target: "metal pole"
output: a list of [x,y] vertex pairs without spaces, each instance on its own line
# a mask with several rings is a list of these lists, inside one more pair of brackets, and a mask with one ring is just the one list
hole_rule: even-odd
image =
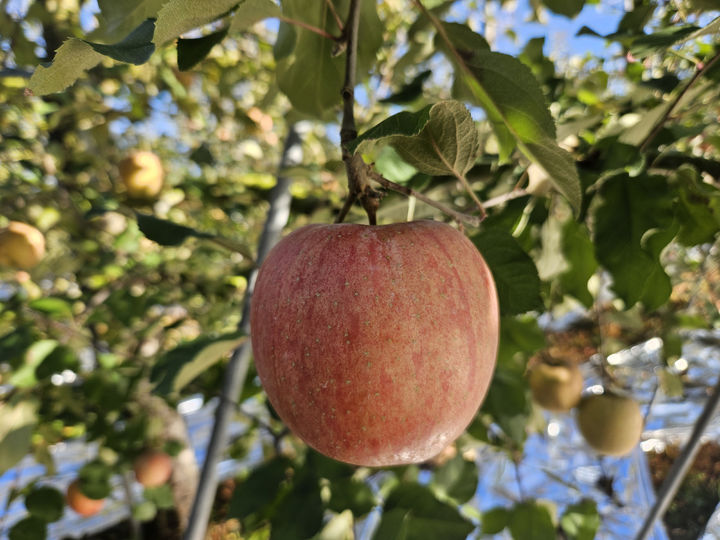
[[642,527],[636,536],[636,540],[646,540],[657,518],[663,515],[672,501],[699,449],[702,435],[718,409],[720,401],[720,376],[714,389],[697,421],[689,438],[682,451],[673,464],[659,491],[655,504],[648,515]]
[[[217,485],[217,465],[227,446],[228,441],[227,432],[231,418],[235,411],[235,403],[242,389],[249,365],[251,354],[251,343],[246,341],[234,351],[226,369],[220,401],[216,410],[213,428],[187,527],[183,540],[200,540],[204,539]],[[277,241],[289,217],[291,197],[289,190],[291,179],[282,175],[282,170],[294,163],[300,153],[300,137],[294,125],[290,125],[283,150],[277,182],[270,196],[270,205],[258,246],[257,263],[249,277],[241,321],[239,327],[246,332],[250,331],[249,316],[250,304],[258,269],[267,254]]]

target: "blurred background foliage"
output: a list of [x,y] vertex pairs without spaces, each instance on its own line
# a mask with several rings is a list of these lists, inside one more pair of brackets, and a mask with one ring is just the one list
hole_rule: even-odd
[[[179,399],[200,393],[206,400],[218,395],[225,361],[236,339],[245,288],[289,127],[294,125],[302,138],[301,153],[283,174],[293,178],[290,229],[311,222],[331,222],[346,196],[346,181],[339,148],[338,103],[307,105],[287,71],[331,84],[315,72],[317,58],[292,46],[322,39],[287,22],[261,23],[236,31],[223,17],[183,35],[195,39],[230,28],[190,70],[180,71],[176,46],[160,46],[141,66],[105,59],[65,91],[37,98],[24,90],[34,66],[48,61],[69,36],[116,44],[147,16],[154,16],[163,2],[129,2],[139,10],[118,11],[110,2],[1,0],[0,5],[0,228],[10,221],[28,222],[44,232],[48,254],[32,271],[0,268],[0,414],[18,418],[12,446],[0,442],[0,473],[10,469],[28,450],[53,474],[52,445],[78,436],[100,443],[100,465],[113,472],[126,471],[134,456],[150,442],[182,446],[188,441],[170,437],[150,401],[152,367],[197,360],[209,366],[182,389],[162,395],[170,415]],[[229,451],[242,458],[262,435],[265,462],[238,481],[244,488],[215,516],[238,518],[240,530],[280,538],[309,538],[332,523],[342,531],[384,499],[385,512],[376,537],[389,538],[402,527],[409,539],[425,533],[430,522],[444,538],[465,538],[481,518],[462,505],[471,498],[479,473],[471,451],[479,444],[494,444],[520,459],[526,435],[542,426],[524,377],[528,360],[539,351],[580,364],[598,351],[602,357],[651,336],[664,337],[667,372],[661,383],[682,394],[683,372],[675,367],[683,328],[716,328],[720,322],[720,270],[717,233],[720,228],[719,67],[709,69],[684,93],[685,84],[717,54],[717,4],[681,0],[660,5],[650,2],[609,6],[620,14],[617,28],[604,35],[613,48],[583,55],[548,50],[546,36],[520,35],[501,21],[520,15],[509,2],[425,2],[436,16],[467,25],[490,41],[509,40],[538,82],[557,126],[557,141],[576,158],[585,201],[577,220],[565,200],[541,182],[519,153],[501,160],[495,137],[481,110],[469,104],[479,128],[482,152],[467,178],[482,201],[526,187],[528,191],[490,209],[481,229],[467,231],[484,252],[501,243],[511,251],[510,259],[493,258],[495,277],[507,285],[499,366],[487,402],[455,451],[424,468],[434,471],[429,486],[416,484],[421,468],[404,466],[382,475],[374,492],[365,481],[369,474],[307,452],[266,408],[257,378],[249,376],[240,400],[253,399],[264,412],[245,415],[249,428]],[[396,112],[459,96],[449,84],[453,69],[439,53],[434,30],[408,0],[365,2],[372,37],[358,90],[357,121],[361,132]],[[368,156],[383,175],[462,211],[473,213],[473,201],[455,178],[421,175],[389,147]],[[163,191],[152,201],[129,199],[117,165],[134,150],[152,150],[166,169]],[[515,538],[526,538],[520,523],[534,516],[543,527],[563,527],[567,538],[591,538],[571,533],[570,518],[552,524],[545,506],[525,502],[480,520],[484,531],[507,526]],[[577,310],[592,330],[576,340],[546,338],[534,315],[544,311],[558,317]],[[389,192],[380,207],[379,222],[447,217],[420,202]],[[543,22],[551,12],[572,17],[583,9],[584,1],[532,1],[526,16]],[[580,503],[563,511],[591,527],[598,514]],[[313,22],[296,1],[282,2],[285,15]],[[229,344],[210,360],[203,351],[216,340]],[[348,220],[364,222],[362,210],[354,209]],[[190,228],[182,234],[168,222]],[[19,485],[16,496],[33,488]]]

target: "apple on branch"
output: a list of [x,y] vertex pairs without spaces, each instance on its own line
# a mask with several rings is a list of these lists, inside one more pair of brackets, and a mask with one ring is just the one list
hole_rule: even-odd
[[76,479],[69,484],[66,494],[66,498],[68,506],[77,513],[85,517],[91,516],[99,512],[102,508],[104,504],[104,499],[93,499],[84,494],[81,490],[79,480]]
[[493,277],[482,256],[467,237],[443,222],[420,221],[380,226],[345,224],[303,226],[286,237],[271,251],[259,272],[251,309],[252,342],[258,373],[273,407],[289,428],[309,445],[332,458],[357,465],[386,466],[420,462],[432,458],[458,437],[473,419],[487,391],[495,366],[499,329],[498,301]]

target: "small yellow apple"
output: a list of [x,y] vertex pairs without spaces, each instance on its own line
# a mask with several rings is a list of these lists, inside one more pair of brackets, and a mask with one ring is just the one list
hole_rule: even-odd
[[11,221],[7,227],[0,230],[0,266],[6,266],[22,270],[28,270],[36,266],[44,256],[45,252],[45,240],[43,235],[39,230],[32,226],[21,222]]
[[612,456],[622,456],[628,454],[639,442],[642,432],[644,420],[638,403],[631,398],[610,393],[595,395],[589,395],[583,398],[578,407],[576,421],[581,433],[588,444],[600,454]]
[[532,367],[529,372],[529,383],[533,400],[544,409],[555,412],[566,412],[576,406],[580,401],[584,383],[583,377],[577,365],[553,365],[542,362]]
[[131,154],[120,162],[118,166],[121,178],[128,194],[131,198],[140,199],[151,199],[157,196],[163,187],[164,173],[162,163],[157,155],[148,151],[136,151]]

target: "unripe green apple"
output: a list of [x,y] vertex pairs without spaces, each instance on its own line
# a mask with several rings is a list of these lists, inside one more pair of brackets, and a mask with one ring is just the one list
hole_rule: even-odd
[[131,154],[120,162],[118,166],[121,178],[128,194],[131,198],[140,199],[151,199],[157,196],[163,187],[164,173],[162,163],[157,155],[152,152],[146,151],[138,151]]
[[92,499],[81,492],[79,484],[79,480],[74,480],[68,487],[66,495],[67,505],[77,513],[83,516],[88,517],[98,513],[102,508],[104,504],[104,499]]
[[145,487],[157,487],[167,483],[171,476],[172,472],[172,460],[169,455],[164,452],[157,450],[147,450],[136,458],[133,464],[133,468],[137,481]]
[[583,377],[577,365],[552,365],[541,361],[530,369],[528,377],[533,400],[544,409],[555,412],[567,412],[579,403],[584,385]]
[[630,453],[640,440],[643,427],[643,417],[638,403],[631,398],[610,393],[595,395],[584,396],[578,407],[576,420],[580,431],[588,444],[600,454],[615,456],[621,456]]
[[465,236],[448,225],[429,220],[381,226],[345,224],[304,226],[287,236],[270,252],[259,273],[251,308],[252,342],[257,370],[272,406],[292,431],[312,447],[334,459],[358,465],[385,466],[421,462],[436,455],[461,434],[474,417],[486,393],[495,366],[499,328],[498,300],[491,272],[477,249]]
[[44,256],[45,252],[45,240],[42,232],[30,225],[12,220],[5,229],[0,230],[0,266],[6,266],[22,270],[28,270],[36,266]]

